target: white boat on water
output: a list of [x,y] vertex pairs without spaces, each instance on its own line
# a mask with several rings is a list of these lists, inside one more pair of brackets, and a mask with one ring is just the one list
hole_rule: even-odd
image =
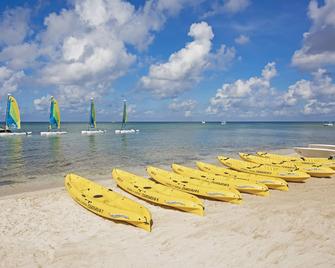
[[7,100],[7,104],[5,122],[5,126],[4,128],[0,128],[0,137],[21,136],[25,136],[30,135],[33,133],[31,132],[17,132],[19,131],[16,131],[21,129],[21,123],[20,112],[18,104],[15,98],[10,94],[8,94]]
[[226,125],[226,121],[222,121],[221,124],[222,125]]
[[330,122],[326,123],[324,123],[323,126],[333,127],[334,125],[334,123]]
[[130,134],[137,133],[140,131],[137,129],[126,129],[126,124],[128,120],[127,107],[126,100],[124,100],[123,113],[123,115],[121,129],[119,129],[115,130],[115,134]]
[[302,147],[294,147],[294,150],[300,155],[306,157],[327,158],[334,157],[335,155],[335,149],[320,148]]
[[87,130],[83,130],[82,129],[81,134],[86,135],[91,135],[102,134],[106,133],[106,130],[98,130],[96,126],[96,112],[94,103],[94,99],[92,97],[91,100],[90,110],[89,119],[89,126]]
[[68,133],[65,131],[61,131],[60,128],[60,124],[61,120],[60,115],[60,111],[58,103],[54,97],[52,95],[51,100],[50,111],[49,124],[48,131],[44,132],[40,132],[40,135],[43,136],[56,136],[66,134]]
[[205,124],[206,124],[206,121],[203,121],[200,123]]

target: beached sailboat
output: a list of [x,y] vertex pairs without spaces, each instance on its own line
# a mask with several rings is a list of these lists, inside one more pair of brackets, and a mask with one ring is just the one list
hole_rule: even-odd
[[127,107],[126,100],[124,100],[123,113],[123,115],[121,129],[117,130],[115,130],[115,134],[123,134],[134,133],[139,132],[138,128],[137,130],[133,129],[125,129],[127,121],[128,121]]
[[[52,95],[51,100],[50,111],[49,124],[48,131],[46,132],[40,132],[40,135],[43,136],[52,136],[65,134],[68,132],[64,131],[60,131],[60,122],[61,120],[60,115],[60,111],[58,103],[54,97]],[[53,131],[53,129],[56,129],[56,131]]]
[[94,100],[95,99],[91,98],[90,112],[89,117],[89,125],[87,130],[83,130],[82,129],[81,134],[90,135],[98,134],[102,134],[106,133],[106,130],[98,130],[96,126],[96,113],[95,109]]
[[5,121],[5,125],[4,129],[0,128],[0,136],[14,136],[27,135],[31,135],[32,132],[18,132],[13,130],[19,130],[21,129],[21,125],[20,112],[18,104],[15,98],[10,94],[8,94],[7,103],[6,114]]

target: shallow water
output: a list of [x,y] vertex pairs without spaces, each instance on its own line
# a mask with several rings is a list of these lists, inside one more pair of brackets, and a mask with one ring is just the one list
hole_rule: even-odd
[[228,123],[224,125],[217,123],[129,123],[127,127],[141,130],[138,134],[115,135],[114,130],[119,128],[121,124],[111,123],[99,123],[99,129],[107,129],[106,135],[86,136],[81,135],[80,131],[88,128],[86,123],[63,123],[62,128],[70,133],[56,137],[41,137],[38,132],[46,130],[47,123],[24,123],[22,128],[34,132],[31,137],[0,137],[0,186],[49,178],[63,180],[63,176],[69,172],[76,172],[84,176],[97,175],[110,175],[112,167],[118,167],[131,169],[135,167],[144,166],[148,164],[157,165],[167,165],[173,162],[188,163],[198,159],[215,159],[215,155],[224,154],[232,155],[237,152],[241,151],[245,152],[285,148],[312,143],[322,143],[335,144],[335,127],[323,127],[322,123],[274,123]]

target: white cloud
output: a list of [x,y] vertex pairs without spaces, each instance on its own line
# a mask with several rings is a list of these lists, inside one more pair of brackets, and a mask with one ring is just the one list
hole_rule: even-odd
[[248,43],[250,40],[248,36],[241,34],[241,35],[234,39],[235,43],[240,44],[238,45],[243,45]]
[[287,92],[281,98],[284,106],[303,106],[302,112],[307,115],[314,114],[323,114],[331,112],[335,112],[334,106],[335,100],[335,83],[334,85],[332,79],[329,75],[325,69],[318,69],[317,71],[312,73],[312,80],[307,80],[303,79],[298,81],[289,87]]
[[233,47],[227,47],[226,45],[222,44],[219,49],[218,48],[216,52],[209,54],[209,64],[212,69],[219,70],[226,70],[231,64],[236,57],[236,49]]
[[7,66],[9,68],[18,70],[34,66],[36,63],[36,58],[38,55],[38,48],[36,44],[24,43],[23,44],[19,44],[5,47],[0,53],[0,62],[5,62]]
[[175,99],[169,104],[168,108],[173,111],[178,112],[183,112],[183,113],[185,117],[189,117],[192,115],[192,111],[196,108],[197,104],[197,101],[191,99],[180,101],[176,99]]
[[217,91],[214,97],[210,99],[210,105],[207,109],[207,113],[214,114],[221,113],[228,110],[233,110],[238,111],[242,106],[244,110],[257,107],[259,108],[266,107],[267,103],[267,97],[273,95],[272,88],[270,83],[271,79],[277,75],[276,67],[274,62],[270,62],[263,68],[261,77],[251,77],[246,80],[239,79],[232,83],[226,83],[219,89]]
[[193,23],[190,28],[188,35],[195,39],[191,42],[187,43],[185,47],[178,51],[170,55],[169,60],[164,63],[151,65],[147,76],[143,76],[140,81],[142,87],[150,91],[155,95],[162,98],[169,97],[175,97],[182,92],[188,89],[201,80],[202,72],[212,64],[211,60],[214,58],[225,63],[235,57],[235,50],[227,48],[223,45],[218,51],[216,57],[215,57],[210,53],[212,44],[211,40],[214,36],[212,29],[206,22],[201,22],[199,23]]
[[307,104],[305,105],[303,109],[303,113],[306,115],[321,115],[325,114],[334,113],[335,111],[335,101],[331,102],[321,102],[315,99],[311,99],[313,100],[309,100]]
[[312,21],[312,25],[308,32],[304,33],[303,38],[303,44],[302,48],[294,52],[292,59],[292,65],[305,69],[315,69],[323,66],[335,64],[335,49],[334,45],[335,39],[335,0],[326,0],[323,6],[318,6],[318,1],[312,0],[309,5],[308,14]]
[[224,2],[223,9],[223,10],[229,13],[233,13],[232,14],[245,10],[250,4],[250,0],[227,0]]
[[25,75],[23,71],[15,71],[3,66],[0,66],[0,96],[3,96],[9,93],[11,93],[17,90],[19,84]]
[[329,74],[325,69],[319,69],[311,74],[311,80],[302,79],[289,86],[285,92],[274,88],[271,84],[272,79],[278,74],[274,62],[270,62],[263,68],[261,77],[254,76],[245,80],[239,79],[231,83],[227,83],[217,90],[215,96],[210,99],[210,104],[207,109],[207,113],[222,116],[232,116],[235,118],[258,118],[265,117],[272,118],[272,116],[287,117],[335,114],[335,86]]
[[[109,91],[114,80],[126,73],[136,61],[134,50],[129,50],[129,45],[136,50],[142,50],[147,48],[154,38],[154,34],[161,29],[168,18],[177,14],[182,8],[195,5],[203,0],[192,1],[188,0],[159,0],[147,1],[141,6],[136,7],[129,2],[120,0],[75,0],[69,2],[69,7],[58,12],[48,14],[44,19],[44,28],[32,36],[29,29],[30,11],[24,8],[8,9],[0,16],[0,46],[3,45],[0,55],[0,64],[11,70],[30,70],[26,73],[32,74],[33,81],[43,83],[44,88],[51,85],[52,90],[65,107],[73,106],[73,109],[78,109],[80,103],[77,99],[94,94],[99,96]],[[32,37],[27,41],[28,36]]]
[[169,104],[169,109],[176,112],[183,112],[185,117],[189,117],[192,115],[192,111],[194,110],[197,105],[197,101],[191,99],[182,101],[179,102],[176,98],[172,103]]
[[8,9],[4,11],[0,18],[0,44],[9,45],[16,45],[22,43],[26,37],[29,33],[29,28],[28,24],[30,17],[30,11],[25,8],[18,7],[14,9]]
[[232,15],[243,11],[251,4],[251,0],[218,0],[212,2],[212,6],[210,11],[206,12],[203,16],[205,18],[213,16],[224,13],[226,14],[230,14]]
[[33,102],[34,106],[37,111],[47,111],[50,105],[50,103],[51,95],[47,95],[37,99],[34,99]]

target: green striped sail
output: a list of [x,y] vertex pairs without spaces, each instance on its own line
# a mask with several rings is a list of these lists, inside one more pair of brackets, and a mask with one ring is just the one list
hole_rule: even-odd
[[55,128],[60,129],[60,112],[58,102],[53,98],[55,97],[51,97],[50,115],[49,121],[50,123],[50,129]]
[[121,128],[125,127],[127,120],[128,120],[127,109],[126,101],[124,101],[123,113],[122,126]]
[[15,128],[20,129],[21,127],[20,113],[18,104],[16,100],[12,95],[8,94],[7,106],[6,117],[6,129],[13,128]]
[[91,128],[96,128],[96,114],[94,102],[93,97],[91,100],[90,115],[89,120],[89,124]]

